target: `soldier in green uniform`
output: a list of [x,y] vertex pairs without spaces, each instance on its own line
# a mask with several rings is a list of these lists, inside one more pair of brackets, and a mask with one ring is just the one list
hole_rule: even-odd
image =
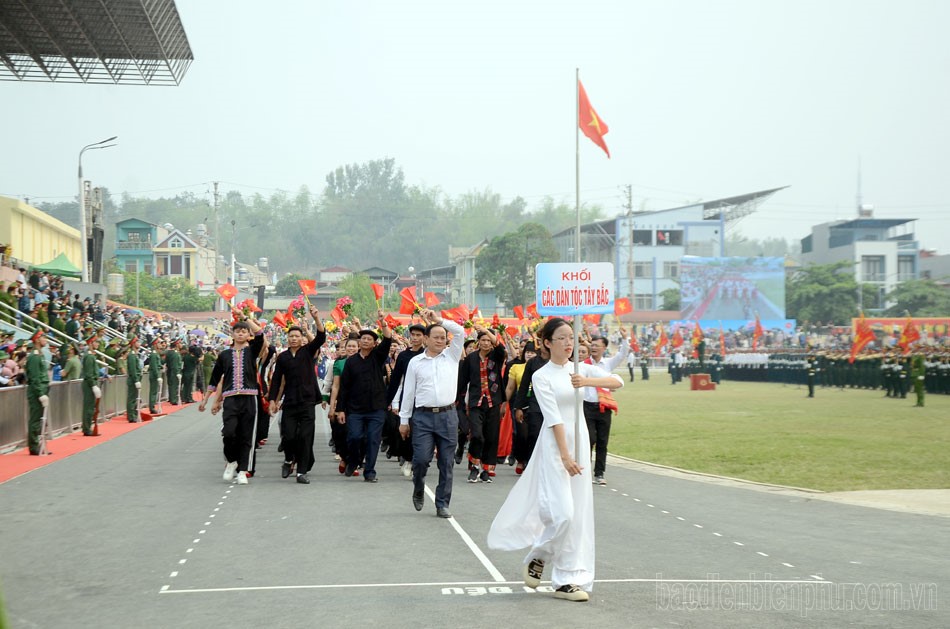
[[48,343],[42,330],[38,330],[31,338],[34,347],[27,359],[25,368],[27,380],[27,397],[29,413],[28,428],[28,446],[30,455],[39,455],[41,450],[40,441],[43,410],[49,404],[49,374],[45,358],[42,353],[42,349]]
[[94,333],[86,339],[87,350],[82,357],[82,387],[83,397],[82,420],[82,431],[84,436],[93,436],[93,419],[95,412],[95,401],[101,397],[101,390],[98,385],[99,377],[98,367],[96,363],[95,352],[98,348],[99,344],[98,336]]
[[168,397],[170,404],[179,405],[180,383],[182,368],[182,358],[179,349],[180,341],[176,339],[170,343],[169,347],[165,354],[165,359],[168,387]]
[[924,357],[919,354],[914,356],[911,369],[911,376],[916,397],[916,407],[923,407],[925,395],[924,386],[925,374]]
[[118,345],[121,341],[118,337],[114,337],[107,343],[103,353],[107,356],[112,359],[108,364],[108,373],[111,375],[117,375],[119,372],[119,361],[117,360],[118,350]]
[[181,400],[183,404],[188,404],[196,402],[192,396],[194,388],[197,366],[197,358],[190,352],[188,347],[182,347],[181,351],[182,375],[182,381]]
[[136,351],[137,345],[137,338],[132,338],[124,349],[127,353],[125,361],[127,377],[127,418],[130,423],[136,423],[140,421],[138,409],[138,399],[141,386],[141,376],[142,374],[138,356]]
[[208,387],[213,369],[216,359],[216,352],[208,347],[204,352],[202,356],[201,366],[203,371],[204,381],[204,389]]
[[161,355],[164,345],[163,341],[160,337],[156,337],[152,343],[152,349],[148,358],[147,367],[149,378],[149,411],[154,414],[158,412],[156,406],[160,398],[163,379],[162,378],[162,362]]

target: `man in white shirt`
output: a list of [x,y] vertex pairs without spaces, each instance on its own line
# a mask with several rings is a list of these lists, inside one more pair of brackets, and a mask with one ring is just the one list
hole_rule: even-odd
[[[593,483],[600,485],[606,485],[605,474],[606,458],[612,417],[612,410],[601,408],[596,388],[585,386],[583,396],[583,408],[588,427],[591,449],[596,448],[596,455],[593,472]],[[603,357],[609,341],[603,337],[595,337],[591,340],[589,360],[585,361],[599,367],[608,373],[612,373],[618,366],[622,364],[630,352],[630,348],[626,335],[626,330],[621,326],[619,330],[621,338],[619,351],[614,355],[608,358]]]
[[[425,476],[433,457],[433,450],[437,447],[438,455],[439,481],[435,494],[435,503],[438,517],[452,518],[448,507],[451,499],[454,461],[453,457],[457,445],[458,417],[454,405],[456,400],[459,365],[463,350],[464,329],[455,322],[438,317],[433,310],[425,309],[421,314],[428,323],[424,334],[426,350],[409,362],[403,384],[402,401],[400,405],[400,435],[405,439],[411,432],[413,448],[413,488],[412,501],[415,509],[421,512],[424,502]],[[451,344],[448,343],[448,333],[452,335]]]

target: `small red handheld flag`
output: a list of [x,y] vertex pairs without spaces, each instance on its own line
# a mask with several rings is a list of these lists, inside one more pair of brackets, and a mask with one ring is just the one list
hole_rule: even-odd
[[299,285],[303,295],[308,296],[317,294],[316,286],[316,280],[309,279],[311,280],[298,280],[298,285]]
[[379,284],[373,283],[371,285],[375,298],[378,302],[383,297],[384,293],[384,287]]

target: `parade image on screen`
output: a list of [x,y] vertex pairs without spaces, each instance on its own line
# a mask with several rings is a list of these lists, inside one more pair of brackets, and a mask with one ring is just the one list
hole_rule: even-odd
[[780,257],[722,257],[714,258],[687,256],[681,259],[680,269],[682,318],[692,320],[713,320],[754,319],[757,315],[763,319],[785,319],[785,282],[784,259]]

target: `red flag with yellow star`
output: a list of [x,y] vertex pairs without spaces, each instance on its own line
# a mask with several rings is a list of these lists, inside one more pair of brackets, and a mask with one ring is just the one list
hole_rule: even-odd
[[607,125],[597,114],[591,105],[582,83],[578,79],[578,113],[579,117],[578,124],[582,133],[590,139],[606,153],[609,159],[610,154],[603,137],[609,130]]
[[614,306],[614,312],[615,316],[620,316],[632,312],[632,308],[631,304],[630,299],[624,297],[615,299]]

